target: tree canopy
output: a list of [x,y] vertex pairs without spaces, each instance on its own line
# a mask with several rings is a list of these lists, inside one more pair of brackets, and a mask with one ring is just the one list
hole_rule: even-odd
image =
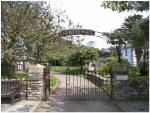
[[[68,49],[71,49],[70,44],[73,44],[68,42],[71,42],[66,40],[73,37],[69,36],[71,37],[62,38],[57,35],[60,30],[65,29],[65,28],[62,23],[65,23],[69,25],[66,27],[81,27],[78,25],[73,25],[73,23],[68,19],[67,15],[65,15],[64,11],[59,10],[55,10],[53,13],[51,9],[50,5],[45,2],[39,2],[41,1],[36,2],[24,1],[2,1],[1,3],[2,18],[1,22],[2,26],[2,34],[1,32],[2,40],[2,61],[12,63],[18,55],[20,60],[24,56],[30,56],[35,58],[37,63],[38,62],[44,60],[44,61],[48,60],[48,57],[53,57],[58,56],[62,57],[61,55],[67,54]],[[60,46],[60,41],[63,46],[58,49],[58,46]],[[52,52],[55,47],[55,52],[52,53]]]
[[[142,15],[134,15],[126,18],[125,21],[119,29],[120,33],[119,34],[118,29],[116,30],[112,33],[102,33],[108,38],[108,42],[112,44],[113,45],[118,44],[123,45],[126,43],[132,44],[131,45],[131,46],[135,51],[136,56],[137,60],[137,65],[141,71],[141,75],[148,75],[148,71],[146,70],[148,65],[149,57],[148,53],[149,53],[149,16],[145,18],[144,19]],[[145,11],[149,11],[149,1],[105,1],[107,2],[103,2],[102,6],[105,8],[108,8],[112,10],[113,11],[123,12],[124,11],[141,11],[141,12]]]
[[149,9],[149,1],[106,1],[102,3],[102,5],[104,8],[108,8],[112,10],[113,11],[123,12],[124,11],[139,11],[143,12],[144,11],[148,11]]
[[81,72],[82,70],[82,66],[86,64],[89,64],[90,62],[94,63],[95,62],[96,63],[99,59],[99,55],[98,50],[92,47],[89,47],[81,46],[77,48],[77,51],[70,56],[69,61],[71,65],[80,65],[81,67]]

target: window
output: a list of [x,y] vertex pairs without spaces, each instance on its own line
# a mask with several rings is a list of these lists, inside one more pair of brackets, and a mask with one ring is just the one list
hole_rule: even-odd
[[21,71],[22,68],[20,67],[22,67],[21,64],[17,64],[17,70],[20,71]]

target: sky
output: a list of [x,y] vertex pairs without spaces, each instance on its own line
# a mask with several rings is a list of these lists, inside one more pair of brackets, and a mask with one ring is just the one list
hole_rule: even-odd
[[[137,12],[123,12],[119,13],[115,11],[116,12],[109,10],[111,9],[103,9],[105,8],[101,7],[102,1],[98,0],[50,0],[51,7],[54,9],[58,9],[65,10],[68,17],[72,20],[74,24],[78,24],[82,25],[82,28],[85,29],[91,29],[95,31],[102,32],[111,32],[116,29],[120,27],[124,21],[124,19],[128,17],[129,15],[133,15],[136,13],[137,15]],[[80,37],[85,39],[84,40],[81,44],[88,45],[86,44],[90,41],[94,41],[95,43],[95,47],[100,49],[103,48],[107,48],[111,46],[110,44],[107,44],[106,40],[98,37],[92,36],[82,36]],[[147,15],[147,13],[143,14],[146,15]]]

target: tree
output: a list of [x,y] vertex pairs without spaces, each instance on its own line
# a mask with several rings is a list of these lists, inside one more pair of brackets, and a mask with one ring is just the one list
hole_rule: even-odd
[[80,69],[82,72],[83,68],[83,65],[88,64],[91,62],[97,62],[99,58],[98,51],[97,49],[90,47],[86,48],[88,47],[81,46],[83,47],[80,46],[76,52],[70,56],[70,58],[68,62],[70,62],[71,65],[80,65]]
[[[61,49],[56,49],[54,48],[59,46],[58,44],[61,42],[67,46],[61,47],[67,51],[67,49],[71,47],[65,39],[63,39],[57,35],[60,30],[65,29],[62,24],[62,23],[67,22],[69,21],[68,17],[65,15],[63,11],[58,11],[52,12],[49,3],[47,6],[46,2],[34,2],[14,1],[3,1],[1,5],[2,9],[2,18],[1,23],[2,27],[2,31],[1,35],[2,39],[2,62],[5,63],[12,64],[16,59],[16,56],[19,56],[19,59],[22,59],[23,56],[31,56],[36,58],[36,63],[42,62],[42,60],[48,60],[50,56],[55,57],[57,52],[57,57],[60,56],[59,58],[62,58],[62,52],[66,53]],[[54,54],[55,52],[55,55],[51,54],[53,52],[49,52],[46,50],[52,50],[52,48],[55,49]],[[42,58],[47,55],[46,59]],[[47,51],[49,54],[46,53]],[[73,37],[68,37],[71,38]]]
[[98,50],[99,54],[99,56],[105,58],[106,57],[110,57],[111,53],[111,52],[104,50],[106,49],[100,49],[102,50]]
[[118,62],[121,62],[121,57],[120,59],[121,55],[121,51],[120,51],[122,47],[126,45],[127,41],[127,37],[125,31],[122,29],[117,29],[111,33],[106,33],[108,32],[101,33],[108,38],[107,42],[113,45],[113,47],[114,45],[117,50],[118,56]]
[[126,20],[125,18],[125,22],[122,27],[125,28],[125,29],[128,33],[128,40],[131,44],[132,48],[134,48],[137,60],[137,66],[144,72],[141,72],[141,75],[145,75],[147,73],[148,75],[148,71],[144,70],[148,64],[149,58],[149,54],[148,56],[149,50],[149,24],[148,26],[149,21],[148,17],[143,19],[141,15],[136,15],[132,16],[129,16]]
[[38,9],[41,5],[41,3],[29,2],[17,2],[9,1],[11,2],[6,1],[2,1],[1,3],[2,11],[2,18],[1,22],[2,26],[2,54],[3,59],[2,61],[8,62],[12,62],[18,54],[20,50],[21,51],[23,47],[22,41],[26,35],[26,34],[30,33],[30,29],[34,22],[36,17],[37,17],[37,13],[36,13]]
[[[141,71],[141,75],[148,75],[148,64],[149,58],[148,54],[149,50],[148,51],[149,45],[148,46],[149,40],[149,17],[143,19],[141,15],[132,15],[134,16],[129,16],[126,20],[125,18],[125,23],[123,24],[121,29],[125,29],[124,30],[126,33],[127,39],[130,44],[131,42],[132,48],[134,48],[137,59],[137,65]],[[147,11],[148,13],[149,9],[149,1],[119,1],[121,2],[115,1],[105,1],[107,2],[103,2],[102,6],[105,8],[109,8],[113,11],[123,12],[124,11],[142,11],[140,12]]]
[[102,3],[102,5],[104,8],[108,8],[112,10],[113,11],[123,12],[124,11],[132,11],[130,10],[137,11],[148,11],[149,9],[149,1],[106,1]]

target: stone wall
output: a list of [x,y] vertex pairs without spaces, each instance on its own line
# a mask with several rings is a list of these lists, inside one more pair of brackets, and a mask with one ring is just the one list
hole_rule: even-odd
[[28,80],[26,81],[27,87],[27,100],[42,100],[43,98],[44,81],[43,78],[43,71],[45,67],[46,66],[43,66],[39,64],[35,65],[30,66],[30,68],[28,68]]
[[145,78],[141,79],[136,78],[138,79],[130,79],[130,98],[133,99],[137,99],[135,100],[140,99],[149,99],[149,79]]
[[101,87],[105,85],[110,84],[110,78],[104,78],[97,75],[95,74],[97,73],[91,72],[86,72],[86,73],[85,77],[96,85]]
[[42,100],[43,98],[43,81],[39,80],[30,80],[26,82],[28,82],[27,85],[28,83],[27,90],[27,94],[28,92],[27,96],[27,100]]

